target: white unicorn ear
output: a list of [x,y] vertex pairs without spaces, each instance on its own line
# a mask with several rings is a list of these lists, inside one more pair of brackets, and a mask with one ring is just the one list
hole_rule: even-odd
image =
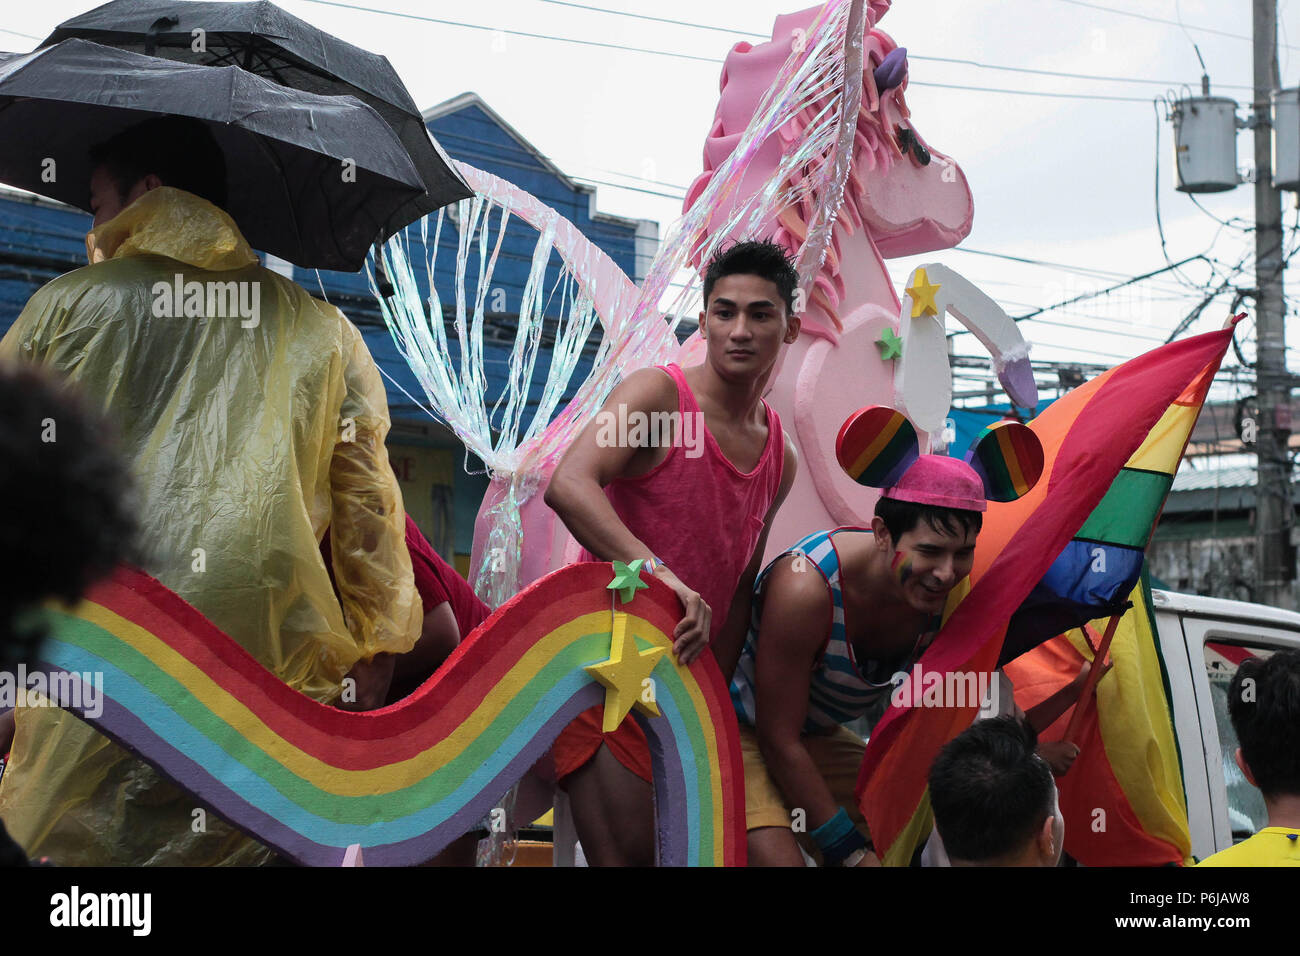
[[967,279],[942,264],[930,263],[916,268],[911,275],[901,309],[899,324],[904,349],[897,366],[894,384],[902,406],[921,432],[937,432],[950,411],[952,392],[945,324],[945,314],[950,313],[972,332],[991,355],[1000,382],[1015,405],[1029,409],[1037,406],[1037,390],[1028,356],[1029,348],[1017,325],[998,304]]
[[952,383],[945,326],[949,293],[945,282],[935,280],[936,275],[943,278],[941,265],[928,264],[914,269],[906,286],[899,314],[899,334],[902,340],[902,350],[895,367],[895,391],[901,406],[921,433],[932,434],[940,429],[951,409]]

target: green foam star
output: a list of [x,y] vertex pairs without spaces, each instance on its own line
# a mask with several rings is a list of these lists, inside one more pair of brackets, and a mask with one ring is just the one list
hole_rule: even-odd
[[901,358],[902,352],[902,340],[892,329],[887,327],[883,332],[882,337],[874,343],[880,351],[882,360],[887,361],[894,359]]
[[612,561],[614,576],[606,589],[617,590],[622,603],[626,603],[633,599],[636,591],[640,589],[648,589],[648,585],[640,578],[640,572],[645,559],[637,559],[628,564],[618,561]]

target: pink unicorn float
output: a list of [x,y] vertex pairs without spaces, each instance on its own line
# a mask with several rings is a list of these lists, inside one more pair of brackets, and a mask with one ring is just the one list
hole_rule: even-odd
[[[908,75],[906,52],[876,28],[889,0],[830,0],[818,7],[778,18],[768,43],[737,43],[725,61],[715,119],[704,146],[704,171],[688,189],[684,210],[639,286],[556,211],[506,181],[458,163],[476,197],[460,204],[454,226],[460,238],[455,270],[454,349],[444,326],[434,271],[443,212],[422,222],[429,311],[411,269],[410,246],[397,237],[384,247],[385,264],[399,294],[380,301],[388,326],[435,412],[486,466],[491,481],[476,521],[470,576],[480,597],[494,608],[540,577],[577,559],[580,549],[541,495],[559,458],[619,381],[635,370],[662,363],[698,364],[704,352],[698,333],[679,345],[675,329],[696,323],[701,282],[697,266],[734,238],[773,238],[797,257],[802,330],[770,380],[767,396],[796,442],[801,464],[795,486],[777,517],[765,559],[815,529],[868,522],[878,493],[849,479],[836,460],[836,438],[842,423],[864,405],[890,405],[908,413],[924,451],[931,450],[950,405],[951,381],[944,325],[948,312],[960,319],[988,349],[1003,385],[1018,406],[1037,403],[1026,344],[1014,324],[991,299],[947,267],[933,262],[914,270],[900,295],[889,278],[883,259],[949,249],[970,233],[974,203],[964,174],[951,158],[932,149],[913,122],[904,99]],[[485,402],[482,342],[484,303],[506,223],[515,216],[539,233],[516,335],[507,394],[490,410]],[[546,382],[531,421],[523,420],[543,323],[555,338]],[[566,405],[578,356],[599,322],[601,337],[595,364]],[[573,837],[557,797],[557,860],[569,861]],[[530,777],[533,795],[520,797],[521,805],[545,807],[550,788]],[[543,279],[560,292],[559,319],[541,291]]]
[[[699,274],[674,298],[671,285],[732,238],[772,237],[798,258],[803,330],[772,377],[767,396],[795,440],[801,461],[797,482],[768,538],[771,554],[813,530],[869,520],[877,493],[850,480],[836,462],[835,441],[841,422],[864,405],[890,405],[906,411],[929,451],[948,413],[952,388],[943,321],[950,311],[981,339],[1015,404],[1031,407],[1037,401],[1025,343],[1014,323],[982,291],[939,263],[916,268],[900,295],[883,260],[951,248],[970,232],[974,200],[957,162],[929,146],[904,102],[908,73],[906,51],[875,26],[889,8],[888,0],[832,0],[820,6],[777,18],[769,42],[736,44],[724,62],[718,107],[704,147],[704,170],[688,190],[683,213],[639,287],[562,216],[515,186],[460,163],[477,196],[461,204],[455,328],[461,342],[451,350],[440,322],[429,322],[401,243],[389,243],[384,256],[402,294],[380,303],[399,346],[425,390],[432,409],[487,466],[491,481],[476,523],[470,574],[480,595],[494,607],[537,578],[575,559],[580,550],[540,494],[560,456],[618,381],[636,369],[667,362],[698,364],[704,349],[697,333],[680,345],[673,329],[696,320]],[[482,395],[481,350],[474,347],[492,267],[485,235],[497,207],[538,230],[533,272],[541,277],[558,255],[574,294],[557,336],[546,393],[526,430],[518,418],[530,377],[543,312],[521,308],[510,396],[503,422],[492,420]],[[598,319],[603,337],[594,368],[565,408],[557,405],[579,349]],[[484,266],[468,264],[474,249]]]
[[[904,98],[908,76],[907,51],[874,26],[889,8],[888,0],[869,3],[863,56],[862,91],[851,163],[827,254],[802,313],[802,334],[788,349],[766,397],[794,435],[802,463],[793,490],[776,519],[766,559],[813,530],[868,521],[878,493],[852,481],[835,460],[835,439],[842,422],[865,405],[895,405],[907,411],[921,432],[937,432],[948,412],[951,392],[940,302],[923,302],[920,311],[896,291],[883,260],[951,248],[968,235],[973,221],[973,196],[958,163],[929,144],[914,123]],[[756,46],[738,42],[725,60],[715,119],[704,146],[704,170],[687,192],[686,208],[699,201],[716,168],[730,153],[792,46],[804,41],[818,8],[777,17],[770,41]],[[1026,346],[1012,323],[993,302],[950,270],[931,265],[917,270],[908,285],[948,290],[947,304],[988,346],[1016,403],[1032,406],[1036,401]],[[808,195],[798,204],[784,207],[760,231],[798,255],[819,196]],[[769,140],[749,167],[745,184],[757,188],[775,169],[780,150],[801,139],[810,114],[804,111]],[[897,359],[879,345],[887,330],[900,335],[903,354]],[[684,347],[686,357],[703,353],[698,332]]]

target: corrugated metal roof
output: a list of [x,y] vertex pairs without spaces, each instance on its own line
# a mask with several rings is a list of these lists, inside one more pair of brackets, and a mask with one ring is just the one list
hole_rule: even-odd
[[1172,486],[1172,492],[1187,491],[1210,490],[1217,488],[1253,487],[1257,484],[1256,469],[1248,466],[1239,466],[1230,468],[1195,470],[1182,468],[1175,477]]

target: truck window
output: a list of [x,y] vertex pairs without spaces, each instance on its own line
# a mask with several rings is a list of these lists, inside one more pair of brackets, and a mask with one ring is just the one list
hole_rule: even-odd
[[1261,793],[1246,780],[1235,760],[1238,741],[1229,717],[1228,706],[1228,692],[1230,683],[1240,663],[1250,657],[1268,658],[1273,649],[1208,641],[1205,644],[1205,661],[1220,744],[1229,806],[1229,815],[1234,844],[1248,838],[1266,824],[1267,814]]

